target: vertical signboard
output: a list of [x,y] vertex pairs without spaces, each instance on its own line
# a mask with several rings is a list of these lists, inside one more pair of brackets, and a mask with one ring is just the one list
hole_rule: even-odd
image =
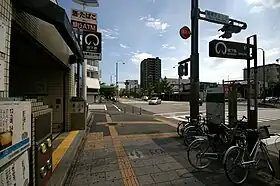
[[0,102],[0,167],[6,164],[10,161],[29,148],[31,143],[31,102],[9,101]]
[[102,50],[102,43],[101,41],[102,37],[100,32],[93,32],[83,31],[83,41],[82,46],[84,57],[85,59],[100,60],[102,59],[101,48]]

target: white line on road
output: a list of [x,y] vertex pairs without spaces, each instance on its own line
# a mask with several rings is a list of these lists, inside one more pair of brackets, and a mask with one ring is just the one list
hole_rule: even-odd
[[116,106],[117,105],[112,104],[120,113],[121,111],[121,109]]
[[108,106],[104,105],[104,110],[107,111],[107,107]]

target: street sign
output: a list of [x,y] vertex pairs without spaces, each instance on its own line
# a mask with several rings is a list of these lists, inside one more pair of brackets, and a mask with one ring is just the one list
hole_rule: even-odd
[[237,59],[245,59],[243,60],[250,58],[250,55],[248,51],[248,44],[244,43],[233,42],[220,40],[213,40],[209,42],[209,56],[212,57],[226,58]]
[[230,16],[219,13],[207,10],[205,10],[205,19],[210,20],[208,21],[213,21],[223,24],[228,24],[229,22],[229,17]]
[[89,23],[77,21],[75,20],[71,20],[72,27],[78,29],[82,31],[89,31],[96,32],[97,30],[97,26],[98,25]]
[[188,28],[190,27],[184,26],[180,29],[179,33],[182,39],[188,39],[191,35],[191,30]]
[[101,60],[102,58],[102,53],[101,55],[102,47],[102,37],[100,32],[97,32],[83,31],[83,40],[82,47],[85,60],[86,59]]
[[75,9],[72,9],[71,21],[72,20],[83,22],[94,24],[97,24],[97,14],[95,13],[83,11]]

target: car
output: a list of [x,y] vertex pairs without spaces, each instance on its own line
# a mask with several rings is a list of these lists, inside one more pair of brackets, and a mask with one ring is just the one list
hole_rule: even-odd
[[153,97],[148,101],[149,105],[154,105],[161,104],[161,99],[160,99],[157,97]]
[[148,96],[144,96],[143,95],[142,100],[147,101],[148,101]]

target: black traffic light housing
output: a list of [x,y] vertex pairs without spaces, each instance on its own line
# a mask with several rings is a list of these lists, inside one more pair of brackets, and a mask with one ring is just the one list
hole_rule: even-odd
[[233,33],[237,34],[237,33],[241,32],[242,29],[246,29],[247,26],[244,26],[242,27],[234,25],[234,23],[232,20],[229,24],[225,25],[220,29],[217,31],[221,31],[225,33],[218,37],[220,38],[224,38],[228,39],[231,38]]
[[130,84],[129,83],[127,80],[125,83],[126,86]]
[[180,64],[178,67],[178,74],[180,77],[184,76],[188,76],[188,63],[183,63],[185,64]]

